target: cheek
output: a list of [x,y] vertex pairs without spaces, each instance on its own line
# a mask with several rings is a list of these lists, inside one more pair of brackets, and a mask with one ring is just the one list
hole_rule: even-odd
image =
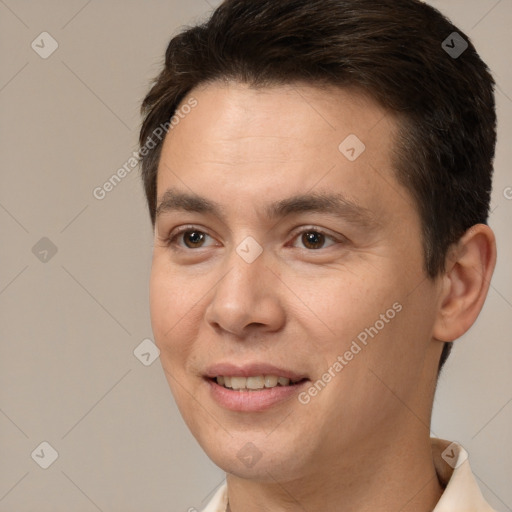
[[398,297],[398,293],[394,293],[394,289],[390,284],[378,279],[368,271],[363,279],[361,271],[356,274],[346,271],[340,271],[316,282],[316,286],[309,286],[306,295],[309,312],[303,323],[304,329],[310,331],[314,330],[314,334],[318,336],[322,333],[331,341],[325,345],[326,349],[342,350],[347,345],[361,332],[373,325],[378,320],[380,314],[384,314],[391,308]]
[[162,272],[157,264],[153,263],[150,280],[150,308],[151,320],[153,331],[159,343],[166,330],[170,329],[175,321],[176,310],[174,306],[175,294],[173,291],[174,286],[170,284],[166,275]]
[[324,364],[328,368],[342,355],[348,351],[357,352],[356,356],[349,354],[352,378],[357,378],[352,372],[360,372],[366,379],[369,366],[373,368],[381,367],[387,373],[397,373],[397,363],[408,358],[407,371],[419,366],[430,337],[429,326],[432,322],[432,311],[428,311],[432,291],[426,282],[417,287],[423,278],[419,269],[413,268],[402,260],[400,266],[394,258],[385,258],[368,265],[361,261],[349,269],[341,268],[315,281],[307,281],[302,283],[308,309],[296,317],[309,337],[315,341],[315,353],[320,365]]
[[163,361],[165,361],[166,353],[172,354],[175,358],[186,344],[182,342],[184,338],[183,328],[190,321],[189,317],[193,314],[195,299],[185,292],[190,287],[169,269],[159,260],[153,262],[150,281],[150,306],[151,322],[155,341],[161,352]]

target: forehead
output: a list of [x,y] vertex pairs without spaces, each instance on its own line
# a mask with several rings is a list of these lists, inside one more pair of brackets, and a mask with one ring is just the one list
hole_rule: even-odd
[[[243,144],[243,139],[256,137],[274,139],[276,149],[299,151],[298,142],[317,147],[322,141],[337,148],[340,137],[352,133],[374,145],[397,126],[392,114],[381,107],[367,95],[355,89],[345,89],[329,86],[318,86],[300,83],[258,88],[239,82],[215,82],[197,87],[183,100],[182,104],[194,96],[198,106],[180,122],[180,126],[172,128],[166,139],[171,143],[175,138],[177,143],[199,141],[200,135],[209,136],[205,142],[220,142],[219,151],[227,149],[223,143],[236,139],[239,146]],[[370,133],[381,124],[381,130],[377,129],[374,138]],[[246,140],[246,145],[250,145],[252,141]]]
[[392,159],[394,139],[398,124],[396,118],[366,95],[356,90],[298,84],[258,88],[235,82],[223,83],[216,82],[194,89],[183,103],[193,97],[198,105],[168,133],[163,145],[157,180],[158,204],[170,187],[243,206],[247,201],[254,204],[264,198],[279,200],[282,196],[302,194],[319,187],[341,193],[350,200],[356,199],[366,207],[371,204],[376,214],[383,205],[376,197],[382,192],[410,200],[409,195],[395,179]]

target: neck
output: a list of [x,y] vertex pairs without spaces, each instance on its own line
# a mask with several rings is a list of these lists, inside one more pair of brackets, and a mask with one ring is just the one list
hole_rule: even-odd
[[[227,476],[229,500],[228,512],[253,512],[270,509],[274,512],[289,512],[299,510],[322,510],[328,512],[367,512],[372,511],[431,512],[440,498],[443,490],[438,480],[434,467],[429,436],[424,436],[421,440],[396,437],[395,442],[378,444],[373,442],[363,450],[347,452],[336,461],[330,460],[327,464],[317,465],[307,476],[284,482],[272,480],[263,482],[243,479],[231,474]],[[268,475],[273,471],[269,468]]]

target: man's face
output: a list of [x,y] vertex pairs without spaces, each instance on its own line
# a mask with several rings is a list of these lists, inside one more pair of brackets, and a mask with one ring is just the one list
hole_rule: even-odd
[[[396,120],[372,101],[353,91],[297,85],[258,89],[235,83],[229,85],[211,84],[191,92],[199,104],[170,132],[165,140],[158,172],[158,210],[151,284],[151,316],[156,343],[161,351],[161,362],[177,403],[191,431],[214,462],[228,472],[262,480],[298,478],[349,463],[354,454],[370,458],[375,449],[393,439],[406,439],[428,433],[430,407],[441,343],[430,340],[438,306],[439,282],[427,279],[424,273],[420,220],[410,193],[397,182],[392,167],[393,136],[397,128]],[[262,388],[254,390],[225,388],[230,382],[233,387]],[[209,204],[187,198],[182,195],[204,198]]]

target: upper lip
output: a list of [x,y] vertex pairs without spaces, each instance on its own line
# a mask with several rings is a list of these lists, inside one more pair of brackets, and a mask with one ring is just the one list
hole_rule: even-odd
[[205,376],[208,378],[214,378],[218,376],[226,376],[245,377],[262,376],[269,375],[288,378],[293,381],[299,381],[308,377],[304,374],[265,363],[255,362],[254,363],[246,364],[238,366],[231,363],[218,363],[211,366],[206,369]]

